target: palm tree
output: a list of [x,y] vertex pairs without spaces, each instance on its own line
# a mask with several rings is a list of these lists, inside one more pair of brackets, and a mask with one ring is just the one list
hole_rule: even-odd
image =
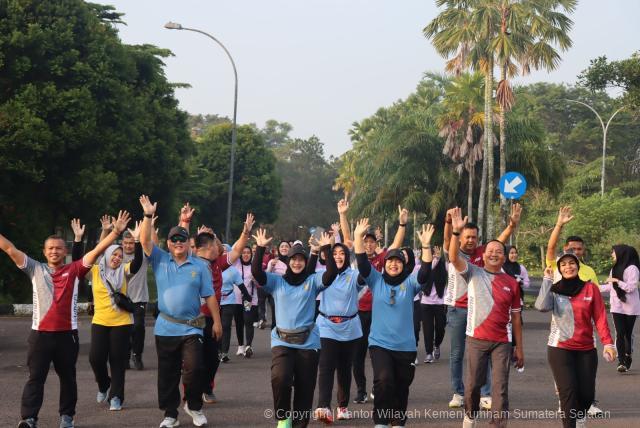
[[445,139],[443,153],[457,163],[456,172],[460,175],[466,170],[468,175],[467,208],[469,221],[473,221],[473,194],[475,170],[475,166],[478,161],[483,159],[483,147],[480,143],[483,139],[483,116],[482,112],[483,104],[484,78],[481,73],[463,73],[449,81],[445,89],[445,96],[442,102],[443,110],[437,121],[439,129],[439,135]]

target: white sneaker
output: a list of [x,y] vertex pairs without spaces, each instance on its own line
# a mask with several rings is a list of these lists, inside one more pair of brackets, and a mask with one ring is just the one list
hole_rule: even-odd
[[259,324],[258,322],[255,322],[251,325],[255,328],[257,328]]
[[481,397],[480,400],[480,406],[481,410],[491,410],[492,405],[492,401],[491,397],[485,396],[487,397]]
[[576,421],[576,428],[586,428],[587,424],[586,423],[586,418],[577,418]]
[[424,360],[424,363],[428,363],[429,364],[434,363],[434,358],[432,354],[427,354],[427,355]]
[[337,410],[336,420],[350,420],[352,417],[351,413],[348,409],[347,407],[338,407]]
[[166,417],[164,419],[159,426],[161,428],[173,428],[177,427],[181,424],[180,423],[176,418]]
[[245,346],[241,345],[242,346],[238,346],[238,351],[237,349],[236,355],[239,356],[244,355],[245,350]]
[[604,415],[603,411],[599,408],[598,408],[593,402],[587,412],[588,416],[596,418],[601,417]]
[[251,358],[253,355],[253,350],[251,346],[245,346],[244,353],[245,354],[243,354],[245,358]]
[[452,398],[450,402],[449,403],[449,407],[452,408],[460,408],[464,406],[464,398],[461,394],[454,393]]
[[313,419],[320,422],[324,423],[325,425],[329,425],[333,423],[333,415],[331,409],[327,408],[316,408],[313,415]]
[[369,395],[370,399],[373,400],[374,400],[375,397],[373,392],[372,391]]
[[417,366],[419,364],[419,360],[417,356],[414,362],[414,366]]
[[199,427],[203,426],[207,424],[207,420],[205,416],[201,410],[193,410],[189,409],[188,404],[186,402],[183,408],[188,415],[192,417],[193,423],[194,426]]
[[476,423],[475,419],[471,419],[466,414],[463,421],[463,428],[474,428]]

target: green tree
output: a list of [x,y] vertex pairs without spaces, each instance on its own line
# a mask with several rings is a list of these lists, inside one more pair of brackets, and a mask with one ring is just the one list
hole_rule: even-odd
[[591,61],[589,68],[583,71],[579,77],[580,83],[586,87],[594,91],[602,91],[608,88],[618,88],[624,91],[622,102],[623,105],[627,105],[631,109],[640,109],[640,51],[636,51],[630,58],[618,61],[608,61],[605,55]]

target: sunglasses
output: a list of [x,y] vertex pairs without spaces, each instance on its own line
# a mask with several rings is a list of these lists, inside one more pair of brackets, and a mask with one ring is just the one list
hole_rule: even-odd
[[395,289],[391,289],[390,300],[390,302],[389,300],[390,305],[395,305],[395,299],[396,291]]
[[173,243],[185,243],[187,240],[187,238],[181,235],[175,235],[171,237],[170,240]]

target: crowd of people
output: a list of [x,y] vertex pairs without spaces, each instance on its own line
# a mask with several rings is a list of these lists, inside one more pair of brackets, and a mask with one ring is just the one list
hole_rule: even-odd
[[[177,427],[180,406],[191,417],[195,426],[207,425],[202,404],[215,402],[215,377],[221,363],[229,362],[233,324],[238,344],[236,358],[252,358],[254,331],[271,321],[271,383],[277,427],[306,427],[312,417],[327,424],[353,418],[349,409],[352,375],[357,388],[354,404],[373,400],[373,422],[376,428],[406,426],[409,390],[414,378],[421,328],[427,365],[439,360],[446,331],[450,341],[449,366],[452,394],[449,406],[464,408],[463,428],[474,427],[481,411],[488,411],[493,425],[506,426],[509,414],[509,375],[511,367],[524,369],[523,324],[524,290],[531,284],[526,268],[518,261],[518,248],[505,245],[520,223],[521,205],[513,204],[507,226],[498,237],[480,245],[477,228],[456,206],[446,212],[442,247],[433,246],[434,227],[430,223],[416,228],[420,246],[417,251],[404,245],[408,211],[399,207],[397,231],[390,247],[381,246],[381,229],[371,227],[367,218],[359,219],[351,231],[348,202],[342,199],[337,206],[339,222],[312,235],[306,247],[301,241],[274,243],[265,228],[254,230],[255,218],[248,213],[240,236],[232,245],[224,244],[209,227],[191,228],[194,209],[187,204],[181,209],[178,224],[170,229],[164,245],[155,227],[157,206],[144,194],[140,198],[143,217],[128,229],[131,217],[127,211],[101,218],[102,233],[96,247],[85,253],[83,246],[84,227],[77,218],[70,223],[75,237],[69,264],[65,239],[55,234],[44,239],[44,263],[27,256],[0,234],[0,247],[31,280],[33,288],[33,322],[28,344],[29,377],[23,391],[18,428],[36,428],[46,380],[51,362],[60,380],[60,428],[73,428],[77,397],[76,368],[79,347],[77,321],[78,290],[84,280],[91,283],[89,312],[92,316],[89,362],[96,380],[96,403],[108,402],[112,412],[124,409],[126,369],[143,370],[146,307],[149,302],[147,267],[154,273],[158,301],[154,333],[158,361],[157,380],[158,407],[165,413],[159,428]],[[563,427],[585,427],[587,415],[600,410],[595,407],[597,356],[594,325],[603,346],[603,359],[617,362],[618,373],[631,370],[634,322],[640,313],[638,289],[640,262],[636,248],[622,244],[612,246],[612,268],[606,281],[600,286],[594,270],[584,262],[585,244],[579,236],[569,236],[558,254],[557,245],[564,226],[574,218],[570,207],[562,207],[548,243],[544,276],[534,308],[552,313],[547,352]],[[610,332],[602,292],[608,292],[615,329],[615,341]],[[365,375],[367,351],[374,376],[369,394]],[[335,413],[331,401],[335,388],[337,400]],[[317,385],[318,393],[315,411],[313,404]]]

